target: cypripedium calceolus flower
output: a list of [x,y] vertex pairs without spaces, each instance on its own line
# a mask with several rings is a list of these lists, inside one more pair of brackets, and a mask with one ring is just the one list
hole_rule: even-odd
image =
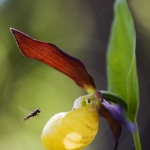
[[65,53],[56,46],[50,43],[43,42],[33,39],[27,35],[15,29],[11,29],[12,32],[20,50],[25,56],[31,58],[36,59],[50,66],[63,73],[75,81],[76,84],[88,92],[88,95],[82,96],[75,100],[72,110],[68,112],[62,112],[54,115],[47,123],[44,128],[41,136],[42,142],[44,146],[47,150],[79,150],[83,148],[92,142],[97,133],[99,125],[98,114],[106,118],[112,131],[114,137],[115,143],[114,149],[117,149],[118,145],[118,140],[121,134],[121,130],[122,124],[126,125],[130,130],[134,130],[134,125],[125,119],[123,108],[118,104],[112,104],[106,100],[102,98],[101,91],[97,90],[93,79],[91,75],[87,71],[83,63],[78,59]]
[[72,111],[59,113],[55,115],[50,119],[46,125],[43,130],[42,136],[41,136],[43,144],[47,149],[57,149],[64,150],[62,149],[69,150],[78,150],[88,145],[94,138],[97,133],[98,129],[98,116],[96,108],[95,99],[93,95],[93,94],[90,95],[82,96],[75,101]]

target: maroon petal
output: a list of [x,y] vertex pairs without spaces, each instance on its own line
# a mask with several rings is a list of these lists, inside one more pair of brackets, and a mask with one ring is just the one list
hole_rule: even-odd
[[36,59],[54,68],[63,73],[75,81],[77,85],[84,89],[86,91],[90,93],[95,91],[95,84],[93,79],[88,73],[84,65],[80,60],[73,57],[69,55],[61,50],[56,46],[50,43],[43,42],[36,40],[33,39],[27,35],[15,29],[11,29],[12,32],[15,38],[19,48],[23,54],[27,57],[31,58]]
[[120,123],[113,118],[110,113],[105,107],[102,103],[100,103],[99,108],[99,114],[107,120],[113,134],[115,142],[114,150],[116,150],[118,146],[118,141],[121,134],[122,128],[122,127],[121,123]]
[[114,119],[123,125],[124,125],[131,131],[135,131],[136,129],[135,124],[127,120],[124,114],[124,110],[119,104],[115,104],[113,105],[109,103],[104,99],[103,100],[102,105],[107,109],[113,118]]
[[123,109],[119,104],[115,104],[113,105],[105,100],[105,99],[102,98],[102,95],[100,91],[96,91],[95,94],[95,95],[100,102],[99,105],[99,114],[103,117],[105,117],[108,122],[113,134],[115,141],[115,143],[114,150],[116,150],[118,146],[118,141],[121,134],[122,126],[123,125],[125,125],[130,131],[134,131],[136,130],[135,126],[136,125],[131,122],[129,122],[126,118],[124,114],[124,110]]

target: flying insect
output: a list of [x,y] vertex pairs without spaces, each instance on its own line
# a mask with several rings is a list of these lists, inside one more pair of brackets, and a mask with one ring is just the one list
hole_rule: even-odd
[[41,113],[40,108],[37,109],[33,110],[30,114],[23,118],[23,122],[24,121],[30,120],[29,119],[39,115],[40,111]]

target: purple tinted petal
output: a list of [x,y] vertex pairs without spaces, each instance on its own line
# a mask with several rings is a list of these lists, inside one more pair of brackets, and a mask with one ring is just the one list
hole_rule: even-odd
[[119,122],[126,126],[129,130],[134,131],[135,129],[135,125],[127,120],[126,119],[125,117],[123,108],[118,104],[112,105],[105,100],[103,98],[103,102],[102,103],[104,106],[109,112],[114,119]]
[[122,126],[120,122],[116,121],[117,120],[113,118],[107,108],[105,108],[105,107],[101,102],[99,105],[99,114],[106,119],[110,127],[114,137],[115,143],[114,150],[116,150],[118,146],[118,141],[121,134],[122,128]]

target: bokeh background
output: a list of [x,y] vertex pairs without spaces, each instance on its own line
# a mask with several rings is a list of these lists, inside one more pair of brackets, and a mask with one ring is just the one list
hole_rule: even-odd
[[[114,1],[110,0],[43,0],[45,1],[38,0],[34,1],[26,0],[0,0],[0,150],[42,150],[46,149],[42,146],[40,138],[42,130],[47,121],[56,113],[71,110],[74,100],[80,96],[86,94],[83,90],[76,85],[72,80],[59,72],[37,61],[26,58],[20,53],[12,36],[9,30],[10,27],[15,28],[37,39],[55,44],[66,52],[82,60],[88,71],[93,77],[96,83],[97,89],[103,90],[107,90],[106,69],[106,53],[107,47],[113,15],[113,5]],[[149,96],[150,90],[150,33],[150,14],[149,12],[150,4],[149,0],[128,0],[128,3],[133,16],[137,33],[137,62],[140,90],[140,108],[138,116],[138,122],[143,150],[150,150],[150,132],[149,128],[150,124],[150,119],[149,115],[150,111],[150,100]],[[83,150],[98,150],[103,149],[108,150],[112,150],[113,144],[113,138],[111,132],[107,123],[104,119],[100,117],[100,125],[99,132],[94,141],[87,147]],[[119,150],[135,150],[131,134],[123,127],[123,133],[120,139]],[[41,111],[40,116],[34,118],[27,124],[21,120],[32,110],[40,107]]]

